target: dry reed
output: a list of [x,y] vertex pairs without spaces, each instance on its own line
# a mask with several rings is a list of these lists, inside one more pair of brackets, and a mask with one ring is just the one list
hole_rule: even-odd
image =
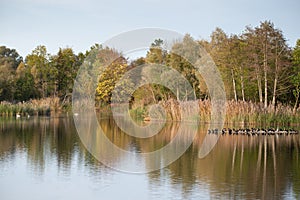
[[4,102],[0,102],[0,116],[10,117],[18,115],[23,116],[30,116],[37,115],[50,116],[50,115],[55,113],[60,112],[61,108],[59,98],[55,97],[56,98],[52,98],[48,97],[50,98],[36,99],[25,102],[20,102],[15,104],[8,102],[2,101]]
[[[235,101],[231,100],[226,102],[226,112],[225,123],[280,123],[284,124],[289,123],[300,123],[300,108],[297,109],[296,113],[293,113],[293,108],[288,105],[278,104],[275,108],[271,105],[265,108],[261,104],[257,103],[242,101]],[[186,110],[192,108],[196,101],[189,101],[182,103],[180,103],[172,99],[167,101],[161,101],[160,104],[166,109],[167,113],[168,119],[177,121],[181,120],[180,105]],[[210,100],[199,100],[198,103],[199,107],[199,111],[198,116],[200,116],[200,122],[210,122],[211,108],[211,104]],[[198,118],[195,116],[191,116],[191,118]],[[194,115],[192,111],[190,115]]]

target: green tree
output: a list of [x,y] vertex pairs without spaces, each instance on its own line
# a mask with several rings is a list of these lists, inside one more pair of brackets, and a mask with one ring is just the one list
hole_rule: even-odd
[[36,98],[36,93],[37,93],[35,89],[34,77],[32,76],[30,68],[25,66],[26,65],[22,62],[21,62],[18,67],[16,71],[16,85],[15,94],[14,96],[16,100],[21,101],[26,101],[30,99]]
[[123,57],[116,60],[105,69],[101,74],[99,78],[99,81],[96,90],[96,100],[101,104],[108,104],[111,102],[112,92],[114,89],[119,80],[126,71],[127,69],[127,64],[126,59],[123,58]]
[[273,107],[275,106],[276,98],[278,95],[278,90],[281,85],[281,94],[284,94],[289,88],[284,87],[287,83],[289,75],[285,72],[292,71],[288,69],[290,65],[288,61],[290,51],[287,45],[284,37],[281,30],[276,28],[272,22],[268,21],[260,22],[260,25],[254,29],[254,37],[258,38],[254,41],[259,42],[256,45],[256,53],[258,53],[257,57],[260,59],[260,65],[264,82],[264,105],[265,109],[268,105],[268,103],[271,99]]
[[19,55],[15,49],[11,49],[4,46],[0,46],[0,100],[5,100],[12,101],[14,100],[15,86],[15,71],[18,66],[22,61],[22,57]]
[[[242,35],[235,35],[227,36],[222,29],[218,28],[211,34],[211,40],[209,44],[202,42],[206,47],[212,56],[222,75],[227,93],[227,99],[237,99],[259,101],[266,109],[269,101],[274,108],[278,98],[288,102],[286,93],[288,93],[291,86],[290,79],[291,68],[290,57],[290,50],[280,29],[275,28],[274,24],[268,21],[266,21],[254,28],[246,27]],[[253,95],[254,93],[258,93],[258,97]],[[256,81],[257,87],[254,85]]]
[[18,66],[23,60],[23,58],[19,55],[15,49],[11,49],[4,46],[0,46],[0,65],[7,65],[14,69],[16,69]]
[[295,102],[294,106],[293,111],[295,114],[298,105],[300,93],[300,39],[298,39],[295,47],[292,54],[293,63],[294,71],[292,81],[294,89],[293,88],[293,93],[295,97]]
[[[176,70],[187,79],[190,84],[193,88],[195,93],[191,94],[187,94],[187,89],[183,89],[185,90],[185,100],[189,100],[194,99],[201,96],[200,91],[200,84],[199,80],[201,79],[201,76],[197,71],[191,62],[195,63],[198,58],[197,52],[198,54],[199,52],[199,44],[188,34],[187,34],[182,38],[184,39],[180,42],[175,43],[172,47],[172,52],[169,57],[168,61],[168,65],[169,65]],[[176,84],[181,87],[187,88],[187,86],[185,85],[181,85],[181,83]],[[180,94],[176,94],[178,98],[178,96]],[[179,91],[178,88],[177,91]]]
[[0,100],[3,101],[3,100],[12,101],[14,98],[13,93],[14,95],[15,83],[15,73],[13,69],[7,64],[3,64],[5,65],[0,65]]
[[43,98],[48,96],[48,90],[47,92],[48,86],[49,65],[49,55],[45,46],[40,45],[35,48],[32,52],[32,53],[27,56],[25,60],[26,64],[30,67],[32,76],[33,76],[35,84],[35,88],[36,88],[38,92],[38,96]]
[[[94,68],[97,69],[99,75],[98,82],[96,90],[96,100],[99,105],[105,105],[111,103],[112,93],[118,83],[118,87],[123,88],[122,92],[126,92],[127,88],[128,89],[125,85],[130,83],[119,83],[120,78],[124,75],[128,68],[128,64],[126,59],[118,52],[112,49],[99,47],[96,47],[98,51],[91,51],[96,53],[95,56],[96,56],[94,64]],[[120,93],[119,95],[124,95]]]
[[60,48],[57,54],[57,55],[52,56],[51,61],[51,67],[49,70],[50,74],[52,74],[52,77],[48,77],[50,78],[52,87],[51,87],[55,94],[57,93],[58,97],[59,97],[63,100],[69,99],[71,96],[74,80],[76,77],[78,69],[80,66],[82,61],[76,56],[71,48],[67,48],[63,49]]
[[163,40],[159,39],[155,39],[155,40],[151,45],[149,51],[147,53],[146,58],[146,62],[151,63],[160,64],[164,64],[166,61],[167,52],[166,51],[162,49],[163,44]]
[[[156,64],[165,65],[167,62],[168,55],[167,51],[163,49],[163,40],[159,39],[155,39],[154,41],[147,52],[145,59],[146,64]],[[151,95],[154,103],[162,99],[166,100],[168,95],[168,90],[164,87],[160,85],[154,84],[149,84],[144,86],[144,89],[151,92],[150,93]],[[151,73],[151,77],[156,76],[158,80],[159,79],[161,74],[159,72],[155,72],[150,70],[151,71],[145,72],[141,72],[141,74],[146,73]]]
[[208,46],[208,51],[212,57],[216,65],[220,71],[223,79],[226,90],[227,98],[230,99],[238,100],[237,88],[236,61],[233,60],[230,54],[234,49],[235,45],[234,44],[234,39],[228,37],[224,31],[220,28],[216,28],[212,33],[210,37],[211,38],[210,43]]

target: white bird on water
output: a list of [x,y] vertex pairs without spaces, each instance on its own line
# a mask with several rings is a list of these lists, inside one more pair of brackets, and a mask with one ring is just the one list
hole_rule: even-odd
[[17,112],[16,117],[17,119],[21,117],[22,116],[18,113]]

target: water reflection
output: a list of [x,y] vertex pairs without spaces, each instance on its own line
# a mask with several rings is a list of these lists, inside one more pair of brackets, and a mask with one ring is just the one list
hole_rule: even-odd
[[299,136],[266,137],[228,136],[223,136],[212,153],[204,159],[196,161],[197,175],[198,179],[207,179],[210,183],[212,193],[214,190],[217,197],[225,197],[230,198],[234,197],[250,199],[256,198],[261,199],[268,199],[283,198],[289,192],[292,187],[294,193],[299,197],[300,188],[299,173],[300,166],[298,162],[299,148]]
[[[27,176],[40,177],[50,176],[67,177],[74,181],[73,177],[80,174],[81,180],[85,178],[92,179],[92,185],[97,185],[102,187],[116,184],[119,180],[124,179],[133,181],[136,179],[146,181],[146,186],[138,185],[132,182],[133,189],[147,194],[146,198],[162,199],[164,198],[193,199],[206,197],[219,198],[257,199],[300,198],[300,168],[299,157],[300,139],[299,135],[279,136],[254,136],[254,137],[230,135],[221,136],[213,151],[203,159],[198,159],[198,152],[204,137],[208,125],[201,125],[192,145],[188,149],[177,161],[165,168],[145,175],[138,175],[124,174],[113,171],[100,163],[86,151],[79,139],[72,118],[33,118],[24,120],[0,119],[0,178],[0,186],[4,186],[5,176],[9,177],[16,186],[18,180],[11,176],[10,171],[30,174]],[[136,152],[149,152],[159,149],[169,143],[176,135],[180,124],[168,123],[160,133],[150,138],[144,139],[136,139],[122,132],[111,119],[100,120],[100,124],[109,139],[120,148]],[[21,171],[10,162],[25,158],[27,171]],[[181,145],[189,141],[191,135],[188,131],[181,139]],[[131,161],[124,157],[119,157],[115,160],[121,164]],[[150,160],[144,160],[146,166],[156,165]],[[56,178],[52,184],[58,184],[62,181]],[[88,188],[87,192],[92,192],[94,186]],[[101,151],[111,151],[102,146]],[[167,160],[168,158],[162,156],[159,160]],[[75,191],[79,196],[80,191]],[[15,163],[21,165],[24,163]]]
[[0,128],[1,132],[0,137],[0,160],[4,162],[10,157],[14,157],[16,153],[21,152],[25,153],[27,160],[35,174],[43,175],[45,171],[45,163],[50,162],[57,162],[57,169],[68,175],[69,170],[76,158],[78,162],[83,163],[92,168],[96,165],[101,165],[84,149],[79,140],[72,119],[68,118],[46,118],[41,117],[39,118],[33,118],[26,120],[1,119]]

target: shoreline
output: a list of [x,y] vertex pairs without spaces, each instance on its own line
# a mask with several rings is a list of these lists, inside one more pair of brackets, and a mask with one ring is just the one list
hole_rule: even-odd
[[[235,123],[244,124],[258,123],[269,124],[300,124],[300,107],[294,113],[292,107],[288,105],[279,104],[274,107],[270,106],[265,109],[258,103],[243,101],[235,101],[231,100],[226,102],[226,109],[225,124],[237,124]],[[45,116],[72,115],[72,108],[70,102],[62,104],[58,98],[47,98],[36,100],[36,99],[21,103],[0,102],[0,117],[10,117]],[[192,114],[184,121],[200,121],[200,123],[210,123],[211,105],[210,100],[198,100],[196,101],[191,101],[183,102],[183,105],[187,107],[197,105],[199,106],[199,114]],[[180,104],[175,100],[171,99],[167,101],[162,101],[157,104],[161,105],[166,111],[166,120],[174,122],[181,121],[180,110]],[[129,109],[131,117],[140,121],[149,118],[149,110],[150,105],[136,107],[132,106],[130,110]],[[110,105],[107,105],[102,107],[95,107],[96,113],[106,113],[107,117],[111,115]],[[154,120],[160,120],[159,118]]]

